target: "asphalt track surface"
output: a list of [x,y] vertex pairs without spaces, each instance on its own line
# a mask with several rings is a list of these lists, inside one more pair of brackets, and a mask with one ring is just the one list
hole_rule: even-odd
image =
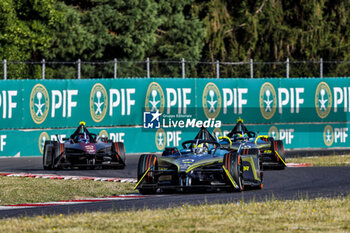
[[[99,211],[117,211],[147,209],[163,208],[180,206],[184,204],[198,205],[201,204],[236,203],[240,201],[260,201],[280,199],[281,200],[292,200],[306,198],[345,196],[350,194],[350,166],[345,167],[319,167],[287,168],[284,170],[272,170],[264,171],[264,186],[262,190],[250,190],[242,192],[229,193],[223,192],[192,193],[182,194],[154,195],[139,199],[107,201],[91,203],[68,205],[50,206],[20,209],[0,210],[0,218],[42,215],[79,213]],[[42,169],[41,158],[37,157],[19,158],[0,158],[0,172],[20,172],[40,174],[50,173],[51,174],[77,176],[107,177],[120,178],[136,178],[136,170],[139,155],[127,155],[127,167],[123,170],[72,170],[46,171]]]

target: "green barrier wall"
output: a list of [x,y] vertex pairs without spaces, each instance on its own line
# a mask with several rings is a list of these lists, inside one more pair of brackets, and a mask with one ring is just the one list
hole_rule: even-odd
[[[175,146],[185,140],[191,139],[195,136],[197,129],[186,129],[174,124],[180,120],[187,121],[187,119],[207,121],[212,131],[217,125],[218,120],[223,124],[216,131],[224,133],[232,128],[238,117],[243,118],[251,130],[256,130],[283,139],[287,148],[323,148],[348,147],[348,119],[350,115],[350,78],[315,78],[281,79],[277,78],[265,79],[200,79],[140,78],[138,79],[99,79],[77,80],[0,80],[0,156],[23,156],[40,155],[40,146],[45,139],[54,137],[55,134],[69,136],[82,119],[93,132],[98,133],[103,130],[116,141],[125,141],[127,153],[160,151],[165,146]],[[143,129],[143,111],[157,111],[161,112],[162,129]]]
[[[288,125],[284,124],[276,125],[247,125],[248,129],[283,140],[286,149],[330,148],[339,148],[350,147],[348,125],[343,123],[335,123],[331,124],[306,124]],[[166,147],[180,146],[182,141],[193,139],[199,130],[191,130],[180,128],[164,128],[152,130],[146,130],[139,128],[123,127],[125,128],[95,128],[90,130],[91,132],[107,136],[115,141],[124,141],[127,153],[137,153],[161,151]],[[37,156],[42,154],[43,145],[45,140],[68,137],[75,129],[47,129],[45,130],[35,130],[31,131],[23,130],[5,130],[1,131],[0,140],[0,152],[2,156]],[[222,135],[226,135],[232,128],[232,126],[224,126],[220,128],[209,128],[209,130],[215,134]]]

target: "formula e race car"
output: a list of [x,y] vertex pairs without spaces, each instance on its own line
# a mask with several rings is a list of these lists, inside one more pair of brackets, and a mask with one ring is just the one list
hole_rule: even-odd
[[259,135],[256,133],[248,130],[243,123],[243,119],[239,118],[236,125],[227,136],[217,138],[220,140],[223,147],[234,151],[238,151],[241,147],[243,142],[245,150],[241,150],[242,154],[249,153],[251,149],[258,150],[262,157],[263,168],[272,168],[283,169],[286,167],[285,156],[285,152],[284,148],[283,141],[279,140],[274,140],[274,137],[269,137],[265,135]]
[[138,182],[135,187],[143,194],[150,194],[155,193],[159,190],[165,192],[184,191],[204,189],[235,191],[241,191],[248,187],[261,189],[263,185],[262,183],[263,173],[261,169],[261,163],[258,150],[251,150],[249,154],[243,155],[242,150],[244,150],[244,143],[236,152],[228,148],[223,148],[221,144],[203,127],[194,139],[186,141],[182,143],[182,150],[175,147],[165,149],[160,157],[153,154],[144,154],[139,158],[137,176],[138,174]]
[[109,167],[119,168],[121,169],[125,167],[125,150],[123,142],[114,142],[105,138],[99,138],[96,134],[90,133],[85,126],[85,122],[80,122],[79,126],[73,134],[68,138],[63,138],[63,141],[46,141],[44,145],[43,158],[43,168],[47,170],[52,169],[60,169],[66,167],[78,167],[87,168],[102,167],[100,168]]

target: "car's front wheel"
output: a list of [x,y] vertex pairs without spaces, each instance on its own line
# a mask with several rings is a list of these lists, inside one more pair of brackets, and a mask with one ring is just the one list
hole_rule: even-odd
[[158,163],[157,156],[153,154],[144,154],[140,156],[138,164],[138,168],[137,172],[138,182],[142,181],[141,185],[141,188],[139,188],[140,193],[145,194],[152,194],[156,193],[157,189],[156,185],[158,181],[154,171],[158,170]]
[[235,152],[229,152],[224,155],[223,165],[226,170],[225,173],[228,172],[230,176],[227,175],[227,183],[231,185],[233,186],[227,190],[230,191],[234,191],[232,190],[242,191],[244,190],[243,177],[243,168],[242,159],[240,155]]

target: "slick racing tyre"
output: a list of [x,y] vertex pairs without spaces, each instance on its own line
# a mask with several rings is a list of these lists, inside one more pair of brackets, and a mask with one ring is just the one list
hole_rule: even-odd
[[228,176],[226,176],[227,178],[227,183],[228,183],[233,186],[227,190],[230,191],[234,191],[232,190],[242,191],[244,190],[243,179],[243,169],[242,160],[241,156],[234,152],[229,152],[231,153],[227,153],[224,155],[223,164],[225,168],[229,173],[233,179],[236,184],[238,185],[238,189],[234,188],[232,182]]
[[43,158],[43,168],[46,170],[50,170],[58,167],[55,166],[60,154],[60,152],[59,143],[55,141],[45,141],[44,147]]
[[276,159],[278,163],[278,167],[276,168],[283,169],[284,169],[286,165],[285,164],[285,152],[284,148],[283,141],[279,140],[274,140],[272,143],[272,148],[274,153],[276,157]]
[[[241,150],[241,155],[247,155],[256,157],[257,161],[251,164],[249,161],[242,161],[243,170],[245,170],[243,166],[254,167],[254,169],[258,178],[259,179],[255,179],[255,183],[254,185],[250,185],[252,189],[253,188],[260,189],[263,187],[263,169],[262,156],[260,150],[256,148],[248,148]],[[256,159],[254,158],[253,158],[254,160]]]
[[[156,187],[158,181],[154,171],[158,170],[158,163],[157,156],[153,154],[144,154],[142,155],[141,155],[139,160],[137,173],[138,181],[140,181],[142,177],[143,179],[142,184],[141,184],[141,188],[139,188],[140,193],[145,194],[152,194],[156,193],[157,188]],[[148,169],[149,169],[149,172],[144,176]],[[143,186],[151,186],[149,187],[142,187]]]
[[53,163],[52,158],[53,149],[53,145],[51,141],[45,141],[43,155],[43,166],[44,170],[51,170],[52,168]]
[[120,162],[122,166],[123,169],[125,166],[126,157],[125,154],[125,148],[123,143],[121,142],[117,142],[112,144],[112,151],[115,152],[116,157],[116,161]]

